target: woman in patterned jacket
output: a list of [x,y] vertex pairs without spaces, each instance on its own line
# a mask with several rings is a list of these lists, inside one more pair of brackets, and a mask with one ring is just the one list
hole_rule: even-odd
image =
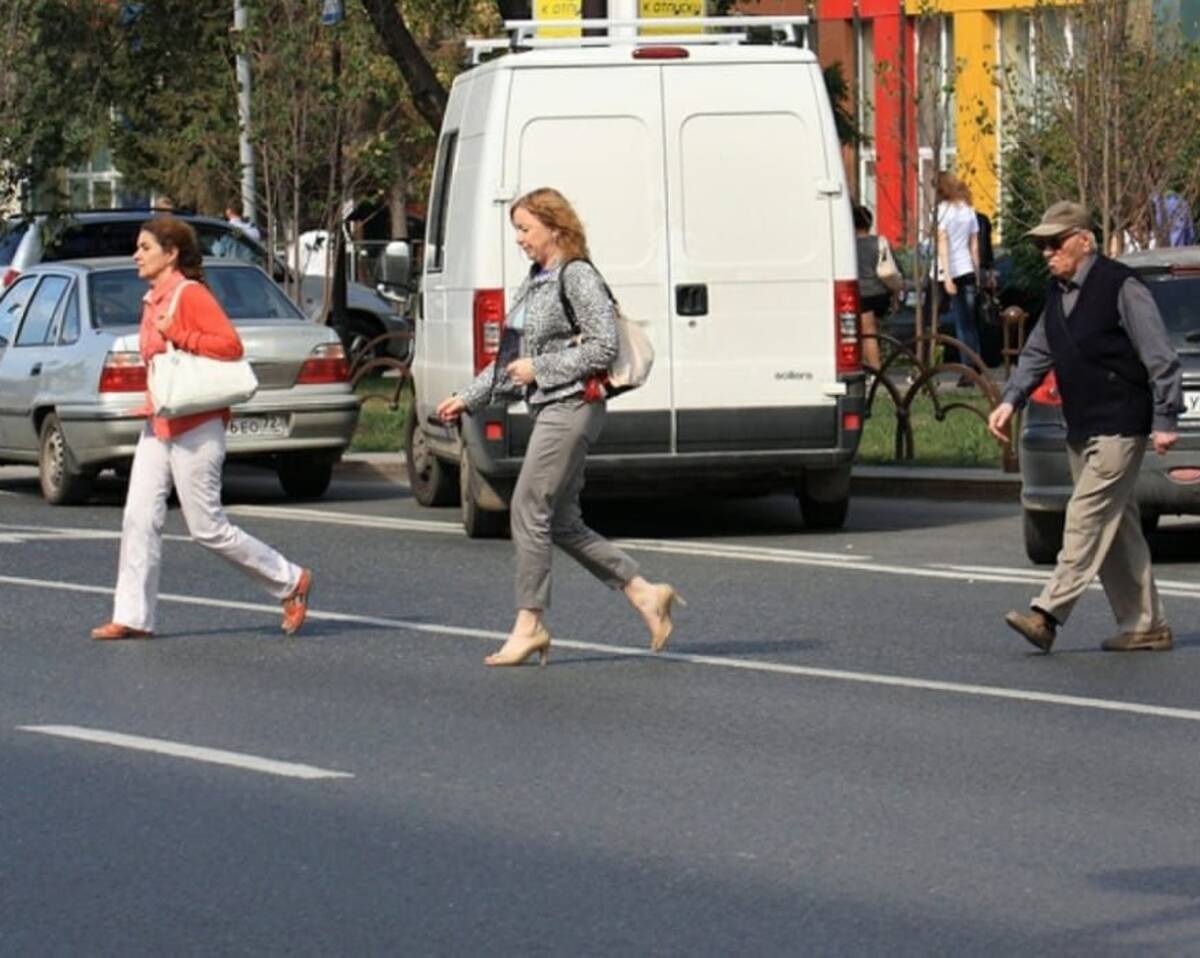
[[[617,353],[618,341],[614,307],[604,282],[590,262],[583,227],[569,202],[557,190],[542,188],[518,198],[509,209],[517,244],[532,262],[530,273],[519,289],[506,319],[506,329],[521,331],[520,357],[486,367],[463,393],[446,398],[437,406],[437,415],[448,423],[499,398],[526,399],[534,425],[511,502],[511,526],[516,555],[516,621],[502,649],[484,660],[490,666],[519,665],[536,652],[542,665],[547,661],[551,637],[543,619],[550,602],[551,550],[556,544],[608,586],[621,590],[649,628],[653,651],[664,649],[672,630],[672,606],[680,597],[672,586],[647,582],[633,559],[584,524],[579,502],[587,453],[601,432],[607,410],[602,392],[588,385],[594,373],[607,369]],[[574,323],[563,308],[563,295],[572,307]]]

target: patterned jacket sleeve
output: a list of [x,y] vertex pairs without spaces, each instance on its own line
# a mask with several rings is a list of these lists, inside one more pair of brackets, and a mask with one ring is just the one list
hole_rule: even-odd
[[565,293],[572,306],[579,333],[579,342],[564,350],[542,354],[533,358],[535,378],[541,389],[548,390],[585,379],[590,373],[608,368],[618,353],[618,337],[614,309],[599,273],[587,263],[563,268],[559,276]]

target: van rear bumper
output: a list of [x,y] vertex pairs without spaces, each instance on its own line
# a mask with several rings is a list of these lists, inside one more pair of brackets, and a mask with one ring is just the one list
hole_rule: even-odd
[[[848,469],[858,448],[861,430],[843,428],[846,414],[863,412],[862,383],[850,383],[848,393],[829,406],[768,409],[769,419],[762,408],[715,410],[710,421],[715,427],[708,448],[693,450],[668,451],[669,442],[647,438],[657,432],[650,419],[671,414],[626,412],[610,407],[604,433],[586,462],[589,488],[612,486],[631,491],[687,483],[689,488],[758,491],[793,487],[806,472]],[[505,405],[493,405],[461,419],[461,437],[479,474],[493,480],[514,479],[520,469],[533,423],[527,413],[510,413]],[[447,459],[454,443],[447,432],[445,437],[429,435],[430,444]],[[776,432],[761,427],[772,420],[782,424]]]

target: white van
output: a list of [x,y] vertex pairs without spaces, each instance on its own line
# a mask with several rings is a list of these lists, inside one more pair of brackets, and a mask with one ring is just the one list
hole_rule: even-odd
[[[860,355],[855,237],[839,145],[820,67],[812,52],[794,45],[713,42],[713,37],[637,37],[540,43],[520,35],[509,52],[465,71],[454,82],[440,137],[431,192],[414,365],[415,399],[409,423],[408,462],[413,495],[426,506],[461,501],[465,527],[473,537],[507,532],[506,502],[532,428],[523,403],[486,408],[448,429],[431,416],[439,400],[465,386],[492,358],[508,303],[530,267],[514,241],[508,211],[511,201],[535,187],[554,186],[572,202],[585,225],[591,253],[626,314],[644,324],[657,353],[646,385],[610,401],[605,428],[588,461],[588,486],[633,493],[664,489],[720,489],[742,494],[794,489],[808,526],[839,528],[846,515],[850,468],[862,427],[864,384]],[[804,18],[753,18],[756,24],[803,23]]]

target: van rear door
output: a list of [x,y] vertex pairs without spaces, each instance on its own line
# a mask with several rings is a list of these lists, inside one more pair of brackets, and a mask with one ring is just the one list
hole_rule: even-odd
[[833,291],[834,230],[840,210],[829,200],[829,180],[842,174],[829,168],[821,111],[829,109],[813,85],[821,79],[815,63],[683,63],[663,67],[670,263],[671,369],[678,452],[827,447],[837,442],[835,399],[828,394],[836,379]]
[[[662,111],[658,69],[632,64],[514,69],[507,124],[504,179],[515,197],[538,187],[555,187],[569,199],[584,224],[592,256],[628,316],[644,325],[658,356],[648,383],[612,402],[595,454],[665,453],[671,449],[670,359],[667,278],[666,200],[663,179]],[[512,291],[527,274],[529,264],[507,232],[503,239],[506,285]]]

